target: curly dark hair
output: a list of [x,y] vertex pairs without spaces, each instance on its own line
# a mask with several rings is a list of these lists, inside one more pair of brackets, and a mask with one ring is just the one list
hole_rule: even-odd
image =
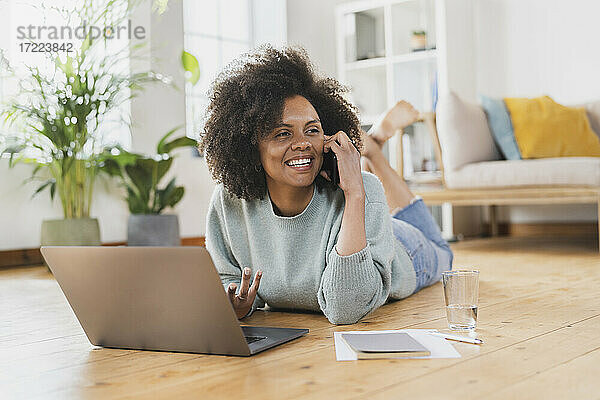
[[[199,150],[205,154],[209,169],[215,181],[222,183],[227,191],[239,198],[250,200],[265,197],[267,188],[264,169],[261,168],[258,146],[259,141],[272,131],[281,120],[285,100],[298,95],[305,97],[317,111],[325,134],[332,134],[340,130],[345,132],[357,149],[361,148],[360,126],[356,108],[342,96],[349,90],[333,78],[322,77],[317,74],[304,49],[291,47],[276,49],[267,45],[245,54],[227,66],[213,82],[209,95],[210,100],[204,132],[200,134]],[[329,182],[319,175],[314,181],[319,187],[332,186]]]

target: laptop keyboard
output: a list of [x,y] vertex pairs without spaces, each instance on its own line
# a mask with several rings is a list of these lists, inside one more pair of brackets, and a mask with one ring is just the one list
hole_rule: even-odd
[[245,336],[245,338],[248,344],[255,342],[262,340],[267,338],[263,336]]

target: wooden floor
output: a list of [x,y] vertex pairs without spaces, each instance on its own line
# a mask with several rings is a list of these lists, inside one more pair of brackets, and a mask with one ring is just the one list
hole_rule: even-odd
[[486,341],[481,347],[460,342],[455,345],[463,358],[428,360],[372,360],[336,362],[333,341],[334,331],[412,328],[445,328],[445,316],[442,289],[439,283],[405,300],[384,306],[360,323],[349,326],[332,326],[322,315],[257,311],[247,322],[252,325],[262,325],[309,328],[311,333],[302,338],[248,358],[105,349],[90,345],[55,281],[42,267],[0,271],[0,399],[86,399],[93,398],[220,399],[341,398],[396,399],[600,399],[600,382],[597,371],[600,364],[600,258],[595,238],[578,240],[497,238],[464,242],[454,245],[456,267],[478,268],[481,272],[478,334]]

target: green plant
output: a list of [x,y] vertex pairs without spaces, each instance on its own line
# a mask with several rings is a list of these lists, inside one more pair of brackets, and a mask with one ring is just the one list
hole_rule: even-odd
[[173,150],[183,147],[196,147],[197,141],[184,136],[167,141],[180,128],[178,127],[168,132],[159,142],[157,146],[157,154],[153,157],[128,152],[121,149],[107,153],[102,168],[111,175],[119,177],[127,192],[126,200],[131,214],[160,214],[166,207],[174,207],[182,198],[184,194],[184,187],[175,185],[175,178],[171,179],[165,187],[159,188],[160,182],[169,170],[175,158],[170,154]]
[[426,32],[422,30],[414,30],[413,32],[412,30],[412,35],[415,36],[426,36]]
[[[9,167],[20,161],[35,165],[31,180],[43,180],[34,195],[49,187],[51,199],[58,193],[65,218],[89,217],[95,180],[104,161],[112,155],[108,150],[111,145],[106,143],[102,129],[108,115],[118,115],[121,105],[140,91],[145,84],[154,81],[168,82],[166,78],[154,73],[131,73],[128,68],[129,48],[111,53],[107,51],[106,40],[91,40],[89,34],[73,55],[62,56],[57,53],[49,53],[52,68],[50,72],[42,72],[39,67],[27,67],[27,75],[20,77],[19,94],[5,105],[1,111],[7,126],[19,134],[3,133],[0,137],[0,154],[10,154]],[[94,9],[88,0],[70,16],[95,23],[106,19],[111,7],[126,7],[122,19],[129,14],[129,5],[121,0],[109,0],[102,9]],[[4,65],[10,65],[4,59]]]
[[200,77],[200,72],[199,63],[195,56],[188,52],[184,50],[181,56],[181,62],[183,67],[186,72],[186,79],[193,87],[197,83]]

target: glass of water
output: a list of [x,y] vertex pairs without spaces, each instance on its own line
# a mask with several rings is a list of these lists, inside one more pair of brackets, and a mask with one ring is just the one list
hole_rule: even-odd
[[478,303],[479,279],[479,271],[473,270],[454,270],[441,273],[445,297],[447,318],[450,330],[474,330],[476,327]]

